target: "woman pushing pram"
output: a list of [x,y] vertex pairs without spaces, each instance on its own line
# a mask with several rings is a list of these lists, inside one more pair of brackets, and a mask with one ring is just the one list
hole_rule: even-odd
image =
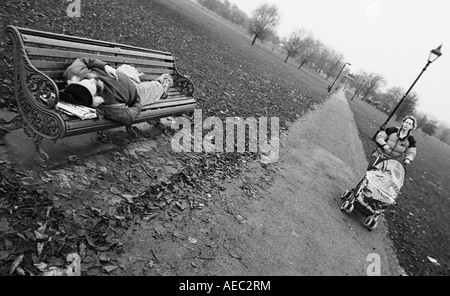
[[373,230],[377,225],[377,219],[385,209],[394,204],[397,197],[403,185],[405,172],[403,165],[408,165],[413,161],[416,155],[416,141],[410,132],[416,128],[416,119],[412,116],[407,116],[402,121],[401,128],[391,127],[378,133],[375,139],[377,147],[373,154],[366,173],[364,177],[355,188],[345,191],[341,197],[345,200],[341,206],[341,210],[350,213],[355,208],[367,217],[363,225],[368,229]]
[[406,165],[410,164],[414,159],[416,155],[416,141],[411,133],[416,127],[416,119],[412,116],[407,116],[402,120],[402,124],[400,128],[392,127],[378,133],[375,140],[378,147],[374,152],[372,161],[369,165],[374,165],[374,159],[378,158],[381,154],[385,154],[389,158],[400,159],[403,155],[403,164]]

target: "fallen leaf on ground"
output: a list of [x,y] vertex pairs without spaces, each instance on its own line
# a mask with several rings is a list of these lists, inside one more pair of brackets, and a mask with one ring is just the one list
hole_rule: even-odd
[[126,194],[122,194],[122,197],[128,202],[133,204],[134,202],[133,203],[133,198],[137,198],[139,196],[137,195],[132,195]]
[[66,267],[68,268],[51,267],[47,270],[43,270],[43,276],[81,276],[81,260],[80,256],[76,253],[70,253],[72,254],[68,254],[66,260],[71,263]]
[[117,266],[104,266],[103,269],[107,272],[109,273],[117,269],[119,267]]
[[39,257],[42,253],[45,243],[43,242],[39,242],[37,245],[37,251]]
[[229,253],[231,257],[238,259],[241,259],[241,256],[234,251],[232,249]]
[[181,238],[183,237],[181,233],[178,231],[174,231],[172,234],[174,237]]
[[21,263],[23,261],[24,255],[25,254],[21,254],[17,259],[16,257],[16,261],[15,259],[11,266],[10,273],[8,274],[12,275],[16,269]]
[[437,265],[440,265],[437,260],[431,257],[427,256],[428,260]]
[[110,190],[113,194],[120,195],[121,193],[117,188],[113,187],[112,186]]

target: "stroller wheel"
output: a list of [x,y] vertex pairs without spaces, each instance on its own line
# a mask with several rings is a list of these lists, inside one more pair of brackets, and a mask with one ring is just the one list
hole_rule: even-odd
[[353,211],[354,207],[354,204],[353,203],[349,203],[349,204],[345,210],[346,213],[349,214]]
[[377,222],[375,219],[371,224],[369,228],[368,227],[369,231],[370,231],[374,230],[377,226]]
[[364,223],[364,226],[370,231],[371,231],[377,227],[377,218],[373,216],[368,216],[370,217],[367,217]]
[[349,201],[344,201],[340,208],[342,211],[347,211],[347,209],[350,205],[351,207],[351,205]]
[[341,195],[341,199],[345,200],[346,198],[347,200],[350,195],[350,191],[348,190],[347,190]]

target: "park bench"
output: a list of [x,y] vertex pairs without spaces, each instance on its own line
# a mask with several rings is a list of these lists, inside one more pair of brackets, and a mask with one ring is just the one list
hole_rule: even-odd
[[192,82],[177,70],[174,57],[171,53],[115,43],[34,30],[12,26],[5,28],[6,43],[13,46],[14,64],[14,77],[15,97],[18,113],[14,118],[7,120],[0,117],[0,129],[7,131],[23,128],[26,135],[33,138],[36,155],[35,160],[42,166],[47,167],[49,156],[42,148],[42,139],[49,139],[55,141],[67,137],[119,127],[124,125],[111,120],[98,118],[83,120],[66,114],[55,107],[59,100],[59,91],[66,86],[62,76],[66,68],[78,57],[96,58],[106,62],[115,67],[125,64],[130,64],[144,74],[139,77],[142,81],[152,80],[165,73],[171,74],[174,82],[169,91],[168,96],[149,106],[146,106],[132,124],[126,126],[127,133],[135,134],[131,125],[138,123],[169,116],[174,116],[192,112],[196,106],[196,101],[193,97],[194,87]]

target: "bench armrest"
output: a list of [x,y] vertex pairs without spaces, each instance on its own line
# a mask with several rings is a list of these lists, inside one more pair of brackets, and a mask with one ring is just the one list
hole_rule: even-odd
[[179,73],[177,69],[175,69],[174,80],[173,85],[178,88],[182,94],[188,97],[192,96],[194,92],[194,85],[190,79],[186,76]]
[[22,38],[21,34],[17,28],[13,26],[9,26],[5,29],[6,43],[9,45],[13,45],[14,71],[15,99],[23,120],[25,121],[34,133],[52,139],[56,139],[61,137],[65,134],[64,122],[62,118],[55,109],[59,99],[59,91],[55,82],[32,65],[28,57]]
[[24,95],[36,108],[54,109],[59,99],[59,93],[57,85],[53,80],[33,66],[29,60],[22,39],[21,35],[17,28],[13,26],[9,26],[5,29],[6,43],[14,46],[13,56],[14,58],[14,67],[15,77],[20,77],[19,81],[15,80],[15,86],[16,90],[21,87]]

